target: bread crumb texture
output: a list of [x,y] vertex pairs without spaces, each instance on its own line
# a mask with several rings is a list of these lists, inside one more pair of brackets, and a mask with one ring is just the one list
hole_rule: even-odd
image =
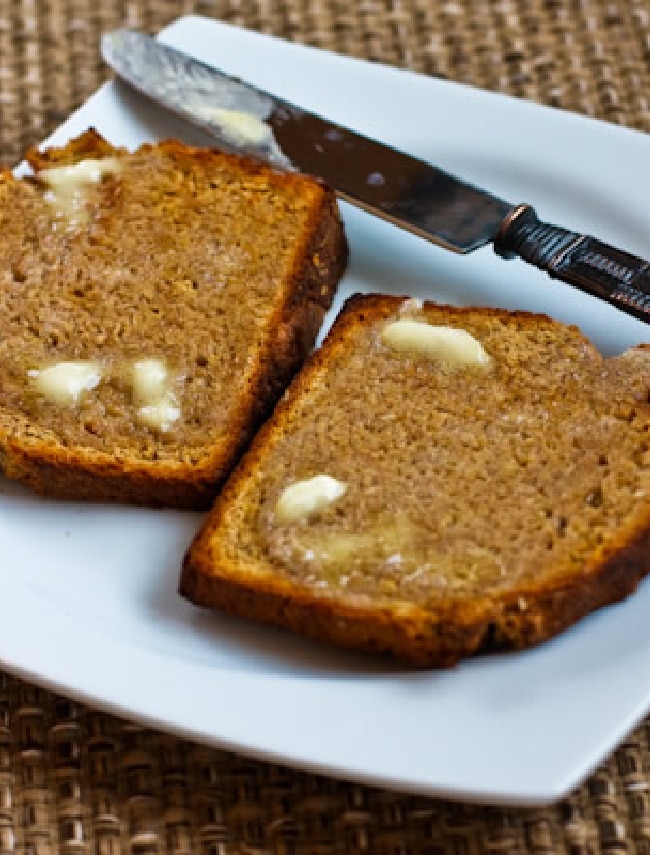
[[[489,370],[477,363],[446,365],[444,360],[391,347],[383,331],[400,316],[400,300],[386,297],[354,298],[238,472],[188,557],[182,586],[207,602],[349,646],[388,650],[420,664],[447,664],[480,648],[523,647],[554,634],[594,607],[625,595],[649,568],[648,537],[650,482],[650,350],[638,347],[617,358],[604,359],[578,330],[539,316],[491,310],[409,306],[409,315],[419,322],[466,332],[489,354]],[[321,472],[347,485],[344,493],[309,516],[279,523],[274,510],[287,485],[309,479]]]
[[[62,149],[29,153],[34,174],[19,180],[7,172],[0,174],[0,453],[0,467],[42,491],[158,504],[205,505],[255,428],[306,356],[345,263],[345,242],[333,194],[313,180],[282,173],[233,156],[171,142],[143,146],[134,152],[114,148],[91,130]],[[65,385],[59,365],[98,365],[98,383],[74,384],[74,394],[43,393],[48,377]],[[142,395],[143,387],[160,383],[160,395]],[[114,484],[109,487],[105,467],[112,467]],[[157,366],[164,372],[164,380],[153,378]],[[164,497],[158,490],[167,478]]]

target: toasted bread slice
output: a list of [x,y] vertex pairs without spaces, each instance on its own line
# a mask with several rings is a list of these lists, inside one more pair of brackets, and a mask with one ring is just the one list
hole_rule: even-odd
[[273,170],[249,160],[172,141],[143,146],[133,153],[112,146],[91,130],[62,148],[28,154],[35,175],[22,180],[5,171],[0,179],[0,469],[44,494],[178,507],[206,507],[252,435],[309,352],[345,264],[346,245],[333,192],[315,180]]
[[525,648],[554,636],[592,610],[627,596],[650,568],[650,349],[642,347],[605,360],[578,330],[543,316],[486,309],[450,308],[384,296],[353,297],[237,468],[186,555],[179,591],[192,602],[280,626],[345,647],[389,652],[419,666],[448,666],[478,651]]

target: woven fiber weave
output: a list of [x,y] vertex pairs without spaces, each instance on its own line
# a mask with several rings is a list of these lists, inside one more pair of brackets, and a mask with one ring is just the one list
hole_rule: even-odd
[[475,0],[267,0],[58,0],[0,0],[0,159],[13,164],[28,145],[42,139],[108,76],[97,51],[101,32],[123,25],[155,32],[181,14],[195,12],[254,29],[340,52],[396,65],[557,106],[650,132],[650,6],[647,0],[500,0],[488,3]]
[[0,853],[107,855],[312,855],[475,855],[486,852],[496,855],[588,855],[650,852],[650,749],[648,725],[642,727],[573,796],[551,808],[525,809],[488,808],[400,795],[320,777],[238,757],[161,734],[84,707],[6,676],[0,678]]
[[[206,748],[117,719],[0,673],[0,855],[92,855],[220,855],[266,853],[284,855],[457,855],[533,853],[540,855],[650,854],[650,719],[645,722],[575,794],[553,807],[541,809],[496,809],[399,795],[319,777]],[[108,76],[97,51],[101,32],[123,25],[155,32],[180,15],[194,12],[331,50],[417,70],[650,131],[650,4],[643,0],[312,0],[0,0],[0,161],[14,164],[27,146],[46,136]]]

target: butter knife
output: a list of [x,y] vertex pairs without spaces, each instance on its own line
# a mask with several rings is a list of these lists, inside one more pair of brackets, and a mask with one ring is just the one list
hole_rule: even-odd
[[509,203],[432,165],[330,121],[194,59],[143,34],[120,29],[102,37],[102,55],[109,66],[129,85],[214,137],[222,148],[255,157],[276,166],[317,176],[333,187],[340,197],[381,218],[454,252],[467,253],[491,242],[495,251],[504,258],[519,257],[552,276],[603,300],[640,319],[650,323],[650,262],[591,237],[539,220],[532,205]]

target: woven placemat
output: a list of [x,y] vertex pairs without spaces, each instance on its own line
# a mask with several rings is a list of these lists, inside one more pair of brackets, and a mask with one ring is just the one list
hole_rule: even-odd
[[203,747],[104,714],[0,674],[0,854],[48,855],[68,853],[107,855],[191,855],[263,855],[458,855],[534,853],[538,855],[588,855],[650,852],[649,725],[641,727],[576,793],[551,808],[491,808],[402,795],[321,777]]
[[[353,855],[473,855],[480,852],[591,855],[601,852],[650,854],[650,720],[646,721],[575,794],[553,807],[541,809],[498,809],[399,795],[310,775],[206,748],[117,719],[0,673],[0,853],[106,855],[273,853],[280,855]],[[489,3],[457,0],[201,0],[0,0],[0,161],[14,164],[27,146],[46,136],[107,77],[97,49],[101,32],[123,25],[155,32],[181,14],[193,12],[347,54],[398,65],[650,131],[650,7],[647,0],[504,0]]]
[[97,51],[101,32],[122,25],[155,32],[180,15],[191,12],[347,54],[380,61],[577,111],[650,132],[650,5],[647,0],[405,0],[171,0],[0,0],[0,158],[7,163],[15,163],[28,145],[41,139],[77,106],[108,76]]

